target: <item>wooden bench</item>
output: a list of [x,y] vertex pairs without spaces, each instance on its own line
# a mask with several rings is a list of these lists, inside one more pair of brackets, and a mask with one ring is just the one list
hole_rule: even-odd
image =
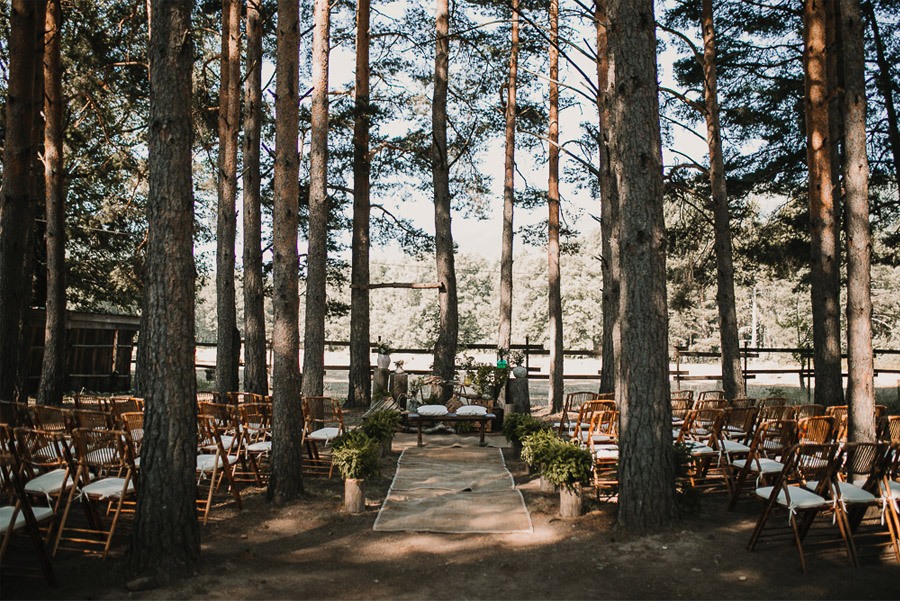
[[480,436],[479,446],[486,446],[485,437],[485,433],[487,424],[496,417],[494,413],[489,413],[482,415],[458,415],[454,413],[448,413],[443,415],[427,416],[411,412],[406,414],[406,418],[410,425],[416,424],[417,434],[417,446],[423,447],[422,429],[424,424],[435,424],[439,422],[470,422],[479,424]]

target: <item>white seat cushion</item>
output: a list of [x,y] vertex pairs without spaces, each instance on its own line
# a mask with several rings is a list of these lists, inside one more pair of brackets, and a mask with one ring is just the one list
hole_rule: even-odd
[[247,445],[247,449],[249,452],[260,453],[266,453],[270,452],[272,447],[272,443],[269,439],[265,441],[261,441]]
[[[842,500],[846,503],[852,504],[857,503],[873,503],[877,498],[872,494],[864,490],[860,487],[846,482],[839,482],[839,489]],[[818,486],[820,482],[812,480],[806,482],[806,489],[815,490]]]
[[[766,473],[774,473],[782,471],[783,467],[783,464],[777,461],[766,458],[759,458],[751,461],[750,471],[768,474]],[[732,466],[738,469],[743,469],[747,461],[746,459],[732,461]]]
[[721,441],[723,450],[727,453],[745,453],[750,451],[750,447],[739,442],[726,439]]
[[442,405],[421,405],[416,411],[419,415],[426,416],[442,416],[447,414],[448,410],[446,406]]
[[24,487],[25,491],[31,494],[38,494],[51,495],[59,493],[62,488],[64,480],[68,480],[67,485],[72,486],[72,480],[66,478],[66,470],[61,468],[41,475],[27,482]]
[[[2,506],[0,509],[0,533],[5,534],[14,512],[14,506]],[[37,522],[40,522],[49,519],[53,514],[53,509],[48,507],[32,507],[32,512]],[[16,516],[15,523],[13,529],[15,531],[21,529],[27,524],[23,513],[19,511]]]
[[475,405],[464,405],[456,410],[454,414],[461,416],[482,416],[487,414],[487,408],[483,406]]
[[[829,504],[829,501],[818,495],[804,488],[794,485],[788,486],[790,497],[790,504],[788,507],[786,494],[783,489],[779,491],[777,499],[778,504],[787,507],[794,509],[811,509],[825,506]],[[772,493],[773,487],[767,486],[756,489],[756,495],[764,499],[769,499]]]
[[[121,496],[125,482],[125,478],[111,477],[92,482],[81,489],[84,494],[101,499],[118,498]],[[134,492],[133,480],[129,480],[126,493]]]
[[617,460],[619,457],[619,450],[617,445],[599,445],[595,447],[595,460]]
[[340,435],[340,429],[336,427],[327,427],[325,428],[321,428],[310,433],[307,438],[317,441],[329,441]]
[[[223,466],[224,464],[223,460],[216,454],[198,454],[196,466],[197,471],[206,472],[212,472],[214,468]],[[233,464],[237,462],[237,456],[228,455],[227,458],[229,465]]]

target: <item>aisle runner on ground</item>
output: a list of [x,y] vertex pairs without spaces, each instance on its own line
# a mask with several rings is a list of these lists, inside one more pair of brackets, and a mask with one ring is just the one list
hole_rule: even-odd
[[504,463],[501,449],[495,448],[469,447],[456,444],[451,446],[410,448],[403,451],[394,480],[374,525],[374,531],[423,531],[449,533],[529,533],[533,531],[531,520],[523,499]]

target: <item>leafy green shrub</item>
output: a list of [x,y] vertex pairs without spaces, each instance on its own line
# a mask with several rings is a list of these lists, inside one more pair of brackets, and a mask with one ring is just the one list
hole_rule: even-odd
[[549,429],[542,429],[526,435],[522,440],[522,450],[521,457],[523,461],[529,465],[539,467],[545,464],[548,458],[552,452],[553,446],[562,442],[555,432]]
[[503,433],[507,440],[514,444],[521,444],[524,437],[538,431],[549,428],[548,425],[529,414],[525,413],[514,413],[505,417],[502,429]]
[[364,418],[361,428],[370,438],[382,442],[391,439],[401,419],[401,414],[397,411],[389,409],[383,409],[374,412]]
[[380,476],[380,467],[379,442],[368,436],[362,429],[358,428],[347,432],[333,441],[332,461],[334,465],[344,479],[366,479]]
[[580,446],[577,441],[561,441],[548,447],[546,459],[542,467],[542,475],[551,483],[561,487],[574,488],[575,484],[586,482],[591,478],[593,467],[593,460],[590,451]]

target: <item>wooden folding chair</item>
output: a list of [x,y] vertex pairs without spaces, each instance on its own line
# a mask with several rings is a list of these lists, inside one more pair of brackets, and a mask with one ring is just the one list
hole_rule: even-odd
[[[596,399],[597,393],[583,391],[566,394],[563,405],[563,409],[558,423],[554,423],[553,427],[558,429],[558,432],[561,437],[566,437],[567,433],[571,431],[573,424],[570,416],[578,413],[585,402]],[[586,428],[588,422],[584,422]]]
[[90,429],[115,429],[115,420],[111,411],[103,411],[84,409],[76,409],[71,412],[72,418],[71,424],[73,431],[75,428]]
[[125,436],[132,462],[135,468],[135,475],[137,478],[140,472],[141,455],[144,432],[144,412],[126,412],[121,415],[121,419]]
[[587,442],[589,426],[593,415],[599,412],[605,411],[616,410],[616,404],[614,400],[592,400],[584,401],[580,406],[577,417],[572,426],[568,429],[567,436],[578,441],[583,445]]
[[[245,447],[247,443],[242,431],[240,410],[233,405],[217,403],[201,402],[198,408],[200,415],[206,415],[212,417],[215,421],[220,434],[221,440],[227,454],[238,457],[240,469],[235,469],[234,476],[235,481],[246,482],[252,481],[258,485],[262,485],[262,476],[256,462],[256,454],[269,452],[270,444],[262,444],[257,452],[252,454],[247,452]],[[256,419],[259,422],[265,421],[265,417]]]
[[[73,533],[83,537],[66,539],[76,543],[99,544],[96,540],[84,536],[101,536],[103,548],[102,557],[107,557],[120,519],[125,501],[135,499],[134,468],[128,451],[125,432],[118,430],[97,430],[76,428],[73,433],[77,465],[75,478],[76,486],[70,489],[54,547],[55,554],[66,530],[71,508],[77,497],[88,513],[89,528],[69,528]],[[104,524],[103,515],[114,514],[108,527]]]
[[833,417],[834,421],[835,436],[835,440],[839,442],[844,442],[847,440],[848,426],[848,405],[836,405],[827,407],[825,413],[827,415]]
[[40,523],[53,521],[55,515],[53,507],[34,505],[31,497],[24,489],[28,476],[19,459],[18,451],[11,432],[6,425],[0,423],[0,491],[8,500],[0,505],[0,533],[2,537],[0,544],[0,565],[2,565],[13,536],[22,533],[27,534],[36,552],[44,577],[51,586],[58,586],[48,551],[40,531]]
[[[728,441],[743,445],[747,445],[752,437],[757,418],[759,412],[759,408],[755,406],[748,406],[744,407],[733,407],[727,410],[725,416],[722,431],[724,439]],[[734,444],[731,449],[725,448],[724,450],[734,452],[738,450]]]
[[268,459],[272,449],[271,430],[271,406],[267,403],[246,403],[238,406],[241,422],[239,435],[243,438],[237,443],[243,452],[246,459],[259,478],[261,483],[265,483],[268,476]]
[[[836,444],[797,444],[785,452],[783,468],[775,478],[772,485],[756,487],[756,496],[766,501],[748,545],[748,550],[754,550],[776,509],[786,509],[793,541],[798,550],[803,573],[807,571],[803,542],[816,516],[826,512],[837,511],[832,492],[836,484],[835,472],[840,461],[841,452]],[[836,516],[836,521],[849,557],[853,558],[850,539],[844,520]],[[777,524],[769,527],[777,533]]]
[[757,429],[745,457],[727,462],[726,468],[731,498],[728,509],[733,511],[744,489],[752,483],[748,480],[751,476],[756,478],[758,483],[763,482],[784,470],[782,456],[796,441],[797,423],[792,420],[770,420],[763,423]]
[[117,427],[122,427],[123,425],[122,415],[125,413],[136,413],[143,412],[144,408],[144,403],[143,399],[132,397],[127,397],[123,398],[113,400],[112,410],[113,416]]
[[[338,401],[329,397],[303,397],[302,402],[304,421],[303,443],[307,449],[309,460],[309,469],[315,472],[320,471],[327,464],[329,479],[333,476],[333,465],[330,456],[326,456],[321,452],[329,447],[331,441],[345,432],[343,412]],[[315,469],[318,463],[319,470]]]
[[588,431],[588,447],[594,459],[593,476],[593,482],[598,498],[606,491],[614,492],[618,485],[618,477],[617,470],[619,455],[618,441],[619,429],[619,412],[615,410],[604,410],[592,413]]
[[702,401],[709,400],[726,399],[724,390],[709,390],[707,391],[701,391],[698,396],[697,400]]
[[[203,525],[207,524],[215,493],[224,482],[233,497],[239,510],[242,509],[242,500],[233,478],[233,470],[238,461],[237,455],[229,455],[225,449],[214,418],[207,415],[199,415],[198,420],[198,452],[196,465],[198,480],[198,507],[201,512]],[[209,485],[204,499],[202,494],[204,483]]]
[[690,485],[694,488],[714,489],[725,481],[725,473],[718,472],[719,478],[713,478],[710,473],[713,466],[713,460],[718,460],[720,456],[721,438],[721,431],[725,416],[725,409],[694,409],[689,412],[674,443],[686,445],[689,449],[691,460],[691,465],[688,474]]
[[[75,484],[75,470],[67,441],[62,434],[22,427],[14,429],[15,447],[24,483],[23,491],[36,500],[44,501],[53,508],[54,515],[58,515],[65,495]],[[49,544],[52,530],[52,526],[46,538]]]
[[800,419],[808,417],[816,417],[825,415],[825,406],[818,404],[801,404],[794,406],[794,419],[800,420]]

